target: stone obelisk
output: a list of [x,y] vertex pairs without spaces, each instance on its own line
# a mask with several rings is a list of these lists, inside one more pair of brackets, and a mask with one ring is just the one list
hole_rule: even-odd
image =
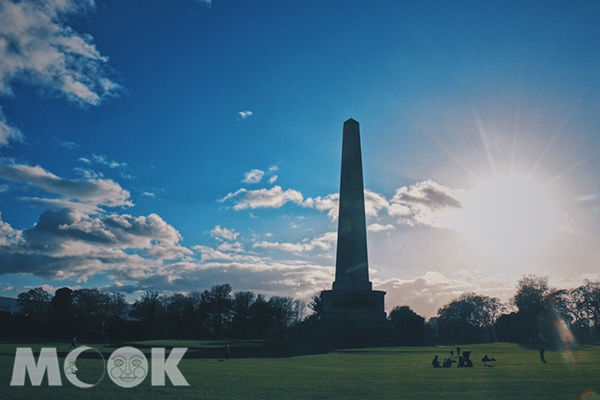
[[338,225],[338,233],[335,280],[331,290],[322,291],[323,312],[322,316],[323,322],[350,322],[354,323],[380,321],[385,320],[384,300],[385,292],[372,290],[372,284],[369,280],[364,190],[359,125],[357,121],[350,119],[344,123],[343,132],[342,157]]

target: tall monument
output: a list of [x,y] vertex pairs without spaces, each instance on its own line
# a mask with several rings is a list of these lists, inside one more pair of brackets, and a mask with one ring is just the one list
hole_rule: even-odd
[[352,118],[344,122],[343,133],[342,158],[339,206],[338,231],[335,280],[331,290],[322,291],[321,295],[323,308],[322,315],[323,322],[339,324],[386,321],[384,300],[385,292],[372,290],[372,284],[369,280],[364,190],[363,181],[359,123]]

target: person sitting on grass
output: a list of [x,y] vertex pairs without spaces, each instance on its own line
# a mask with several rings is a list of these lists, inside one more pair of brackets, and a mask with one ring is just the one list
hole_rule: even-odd
[[465,360],[463,356],[461,355],[460,354],[457,367],[460,368],[466,367],[465,366]]
[[488,365],[487,362],[494,362],[497,360],[494,358],[489,359],[487,355],[486,354],[482,360],[480,361],[484,362],[484,366],[489,367],[493,367],[493,365]]
[[467,368],[473,367],[473,364],[471,358],[470,360],[471,351],[464,351],[463,354],[464,363],[464,367],[469,367]]
[[442,363],[443,368],[450,368],[452,364],[452,363],[456,362],[456,361],[450,358],[448,358],[444,360],[443,365]]
[[435,368],[439,368],[441,367],[440,363],[438,359],[438,355],[435,355],[434,359],[432,361],[432,366]]

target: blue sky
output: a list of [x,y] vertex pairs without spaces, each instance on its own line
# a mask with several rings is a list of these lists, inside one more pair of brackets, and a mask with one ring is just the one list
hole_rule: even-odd
[[547,275],[556,287],[571,287],[586,279],[599,279],[596,266],[599,259],[600,42],[598,2],[358,2],[282,1],[109,0],[0,0],[0,235],[0,295],[13,296],[30,287],[96,287],[126,292],[131,300],[147,289],[182,293],[229,281],[235,289],[305,298],[330,286],[333,274],[342,123],[350,117],[360,121],[367,197],[371,278],[376,288],[387,290],[387,308],[406,303],[427,317],[461,292],[472,291],[508,300],[521,274]]

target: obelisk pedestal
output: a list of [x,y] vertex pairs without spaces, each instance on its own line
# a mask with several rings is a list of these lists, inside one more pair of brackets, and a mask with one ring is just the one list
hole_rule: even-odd
[[335,279],[331,290],[321,291],[323,309],[321,318],[323,322],[328,323],[340,324],[385,321],[386,317],[384,300],[385,292],[372,290],[372,284],[369,280],[365,208],[359,124],[354,119],[349,119],[344,123],[343,134],[342,158],[339,205],[338,232]]

